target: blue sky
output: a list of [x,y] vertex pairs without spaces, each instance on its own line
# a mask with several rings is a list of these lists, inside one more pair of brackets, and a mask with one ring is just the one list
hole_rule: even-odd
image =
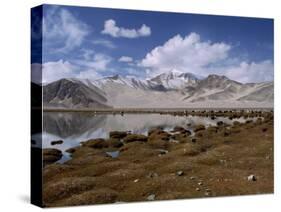
[[[269,19],[201,15],[177,13],[171,13],[108,9],[85,7],[77,7],[44,5],[43,20],[43,81],[48,82],[69,77],[88,78],[95,79],[110,75],[119,74],[125,76],[129,75],[144,79],[174,69],[184,72],[190,72],[202,76],[213,74],[225,75],[232,79],[243,82],[257,82],[273,80],[273,20]],[[32,62],[35,68],[41,66],[35,58]]]

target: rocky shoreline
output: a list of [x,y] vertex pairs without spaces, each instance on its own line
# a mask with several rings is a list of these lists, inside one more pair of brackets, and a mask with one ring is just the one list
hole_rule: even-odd
[[[255,121],[249,119],[244,123],[234,121],[232,125],[218,121],[216,126],[207,126],[201,125],[193,126],[191,130],[181,126],[176,126],[169,132],[160,127],[150,129],[147,135],[135,134],[130,132],[112,131],[107,139],[99,138],[82,141],[80,146],[68,149],[67,152],[71,154],[71,159],[62,164],[54,163],[62,157],[62,152],[56,148],[43,149],[44,166],[43,171],[43,199],[45,207],[54,206],[59,206],[108,203],[175,199],[233,195],[268,193],[273,193],[273,111],[241,111],[237,112],[227,111],[189,111],[188,114],[199,116],[207,116],[214,120],[221,116],[233,119],[242,117],[247,118],[256,118]],[[183,116],[187,113],[184,111],[171,114],[177,116]],[[54,141],[53,145],[59,145],[64,141]]]

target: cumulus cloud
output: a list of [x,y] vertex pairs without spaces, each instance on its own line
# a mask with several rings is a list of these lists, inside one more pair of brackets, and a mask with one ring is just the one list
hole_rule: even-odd
[[265,61],[257,62],[251,62],[249,63],[244,61],[242,62],[237,66],[226,67],[224,72],[226,72],[224,74],[231,79],[236,80],[240,82],[246,83],[251,82],[256,82],[273,81],[274,77],[274,66],[272,61],[270,60],[263,60]]
[[133,58],[128,56],[123,56],[121,57],[120,57],[118,61],[120,62],[124,62],[129,63],[133,62]]
[[162,45],[156,47],[151,51],[139,62],[138,66],[145,68],[148,78],[164,72],[174,69],[185,72],[190,72],[202,76],[207,76],[210,74],[215,74],[224,75],[234,80],[245,83],[252,82],[273,81],[274,69],[272,60],[257,61],[246,61],[242,60],[237,57],[229,57],[232,46],[223,42],[215,43],[208,41],[202,41],[199,34],[192,33],[184,37],[177,35],[170,39]]
[[43,35],[44,45],[49,48],[50,48],[54,51],[62,52],[66,52],[72,50],[76,47],[79,47],[82,43],[87,35],[88,35],[90,31],[89,26],[79,20],[71,13],[68,10],[57,7],[53,7],[51,10],[46,13],[43,19]]
[[107,34],[113,37],[120,37],[131,38],[135,38],[149,36],[151,35],[151,28],[144,24],[138,29],[129,29],[117,26],[116,23],[116,21],[112,19],[108,19],[110,20],[106,20],[104,24],[104,28],[101,33],[103,34]]
[[147,53],[145,57],[140,63],[140,65],[150,70],[151,74],[156,74],[167,71],[173,69],[178,69],[178,70],[194,72],[194,70],[200,70],[201,68],[220,61],[227,58],[229,50],[231,49],[231,46],[225,43],[212,43],[209,41],[205,42],[201,41],[200,37],[197,33],[192,33],[184,37],[177,35],[173,37],[166,42],[161,46],[155,47],[151,52]]

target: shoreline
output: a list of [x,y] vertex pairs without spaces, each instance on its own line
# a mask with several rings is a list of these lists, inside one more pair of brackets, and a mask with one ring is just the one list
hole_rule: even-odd
[[247,110],[245,111],[272,111],[275,109],[272,107],[267,107],[261,108],[257,107],[257,108],[253,107],[251,108],[247,107],[243,108],[235,108],[219,107],[215,108],[207,107],[205,107],[200,108],[112,108],[108,109],[106,108],[102,109],[86,108],[78,109],[80,108],[42,108],[31,108],[37,110],[41,110],[44,112],[86,112],[107,113],[122,113],[120,112],[127,113],[166,113],[181,112],[185,112],[189,113],[195,111],[195,112],[204,111],[208,112],[215,111],[213,112],[224,111],[232,111],[239,112]]

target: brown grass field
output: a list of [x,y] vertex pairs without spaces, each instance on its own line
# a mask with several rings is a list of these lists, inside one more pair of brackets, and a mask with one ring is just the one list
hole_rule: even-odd
[[[59,164],[48,161],[44,154],[43,183],[43,199],[45,207],[77,205],[143,201],[152,200],[163,200],[208,197],[257,194],[274,193],[273,164],[273,112],[212,112],[206,112],[198,111],[191,115],[238,117],[260,117],[255,121],[248,121],[244,123],[234,122],[232,126],[220,123],[216,126],[210,127],[198,126],[194,127],[194,135],[189,131],[177,126],[170,132],[164,131],[160,128],[150,129],[148,136],[118,132],[112,132],[109,139],[94,139],[82,142],[80,146],[67,150],[72,153],[72,158],[63,164]],[[119,151],[119,155],[116,159],[108,156],[107,151]],[[180,112],[172,115],[184,115]]]

